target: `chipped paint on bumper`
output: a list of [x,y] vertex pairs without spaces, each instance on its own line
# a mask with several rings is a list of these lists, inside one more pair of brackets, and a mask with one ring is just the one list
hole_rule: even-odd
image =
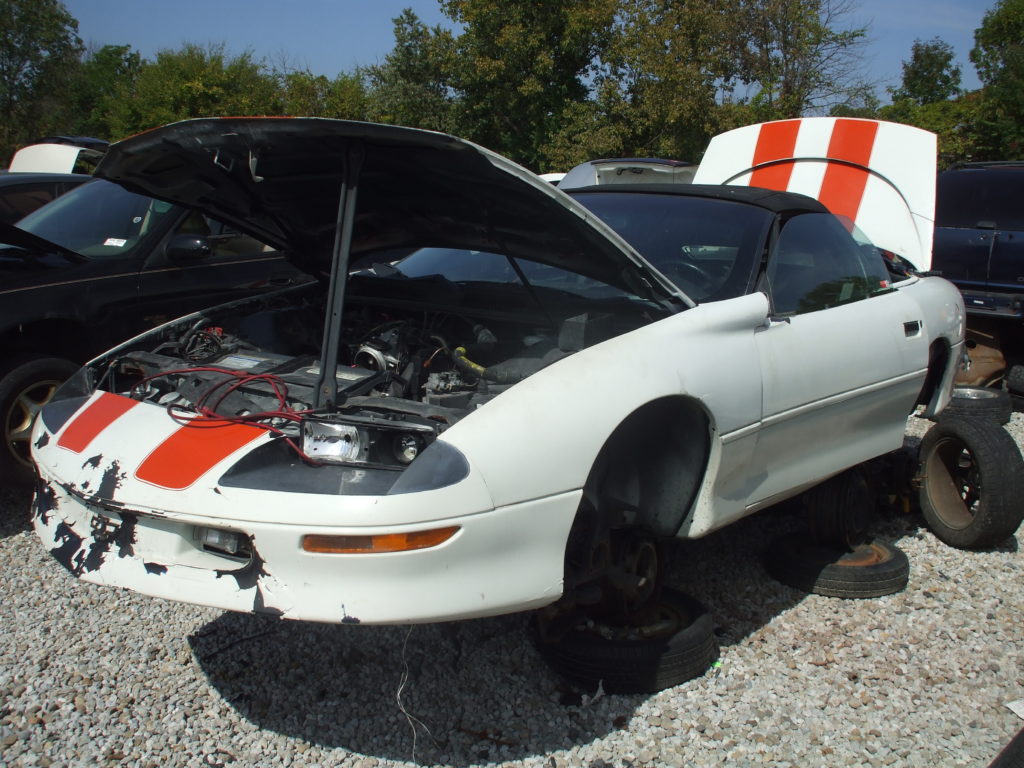
[[[300,540],[305,534],[364,535],[404,532],[438,526],[435,521],[427,525],[303,525],[298,509],[290,523],[228,520],[210,515],[155,513],[114,506],[43,479],[34,500],[33,524],[45,547],[75,576],[89,582],[127,588],[148,595],[236,611],[278,615],[284,618],[336,623],[410,623],[469,618],[531,609],[552,602],[561,596],[565,542],[581,495],[575,491],[473,514],[443,518],[443,524],[461,527],[452,539],[433,549],[384,554],[330,555],[304,552]],[[206,527],[234,530],[249,537],[253,556],[247,561],[203,549],[199,529]],[[344,518],[345,498],[335,498],[339,518]],[[274,506],[277,494],[262,494],[263,504]],[[419,494],[411,494],[400,501],[416,505]]]

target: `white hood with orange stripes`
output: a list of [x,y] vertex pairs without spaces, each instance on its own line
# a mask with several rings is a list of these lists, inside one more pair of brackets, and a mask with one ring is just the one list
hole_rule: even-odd
[[739,128],[717,136],[711,141],[693,183],[746,185],[799,193],[818,199],[832,212],[852,223],[879,247],[906,258],[920,271],[930,270],[934,221],[936,166],[936,135],[908,125],[861,119],[820,117],[778,121]]

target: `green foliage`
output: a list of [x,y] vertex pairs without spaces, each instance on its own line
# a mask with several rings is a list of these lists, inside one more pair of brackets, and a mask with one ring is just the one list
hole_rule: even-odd
[[979,159],[1015,159],[1024,157],[1024,0],[999,0],[986,14],[979,29],[975,31],[975,46],[969,53],[984,87],[980,99],[977,130]]
[[59,130],[66,103],[65,99],[72,72],[83,46],[77,35],[78,24],[59,0],[0,0],[0,155],[7,157],[20,146],[44,134]]
[[112,137],[116,139],[159,125],[193,117],[275,114],[277,90],[275,80],[263,64],[247,51],[233,57],[226,55],[223,44],[204,47],[186,44],[178,51],[164,50],[159,52],[155,61],[144,62],[134,81],[120,81],[107,114]]
[[961,68],[954,64],[954,52],[951,46],[937,37],[928,42],[915,41],[912,48],[910,61],[902,63],[902,85],[891,91],[894,101],[909,100],[919,105],[933,104],[955,98],[961,91]]
[[866,29],[843,29],[839,27],[850,10],[850,0],[741,0],[738,30],[744,30],[739,79],[746,84],[756,86],[756,94],[751,100],[755,121],[792,118],[852,103],[864,89],[859,70],[859,50],[866,40]]
[[142,67],[142,56],[126,45],[120,46],[108,45],[97,50],[88,52],[72,77],[70,89],[71,110],[68,134],[107,138],[110,134],[110,127],[107,116],[115,107],[114,103],[121,92],[131,91]]
[[880,102],[876,95],[873,87],[865,84],[859,88],[851,89],[846,100],[842,103],[833,106],[829,111],[829,116],[869,119],[879,119]]
[[733,12],[713,0],[695,0],[685,3],[666,3],[659,0],[624,0],[620,4],[613,36],[605,52],[604,65],[598,76],[597,107],[615,140],[610,155],[656,156],[689,159],[702,150],[716,126],[716,103],[734,74],[735,49],[732,45],[729,32],[737,21]]
[[409,8],[394,19],[395,46],[380,63],[328,78],[303,68],[271,67],[248,51],[230,56],[223,45],[183,45],[145,60],[128,45],[110,45],[85,53],[76,34],[77,24],[58,0],[0,0],[0,151],[7,151],[45,133],[78,133],[115,140],[156,125],[197,116],[275,114],[369,120],[439,130],[466,137],[539,171],[560,170],[599,156],[658,156],[697,161],[712,135],[749,123],[827,112],[835,116],[876,117],[916,125],[938,133],[941,161],[1021,157],[1024,143],[1024,0],[997,0],[977,31],[971,56],[985,87],[964,95],[952,49],[941,40],[915,41],[899,87],[889,90],[894,103],[881,107],[873,86],[862,80],[859,57],[867,31],[844,23],[856,0],[469,0],[438,0],[453,28],[426,26]]
[[315,75],[308,70],[299,70],[276,73],[277,89],[275,113],[292,116],[306,116],[361,120],[367,119],[366,94],[362,78],[358,75],[339,74],[333,81],[322,75]]
[[617,0],[503,0],[442,0],[441,7],[448,17],[464,28],[455,41],[451,85],[458,99],[456,126],[459,133],[533,168],[546,164],[543,148],[561,126],[566,112],[585,101],[589,92],[585,79],[608,43]]
[[455,55],[453,34],[441,27],[427,28],[410,9],[406,9],[400,16],[394,19],[395,45],[382,64],[365,68],[362,73],[367,85],[367,115],[374,121],[448,132],[455,131],[455,101],[452,88]]
[[568,104],[561,114],[558,127],[550,134],[546,142],[539,150],[543,158],[537,165],[537,172],[564,171],[589,159],[641,154],[626,150],[620,126],[614,126],[596,102],[588,100]]
[[880,108],[876,117],[881,119],[915,126],[936,133],[938,140],[938,164],[941,169],[960,161],[977,159],[976,134],[978,100],[975,95],[969,94],[960,98],[921,104],[909,98],[902,99]]

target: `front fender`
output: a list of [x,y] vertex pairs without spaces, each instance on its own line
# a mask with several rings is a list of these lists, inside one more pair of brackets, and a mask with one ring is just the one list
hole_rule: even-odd
[[728,434],[757,424],[761,416],[761,384],[753,333],[767,321],[768,303],[764,294],[757,294],[701,305],[581,351],[546,368],[503,393],[447,431],[442,438],[454,444],[480,472],[497,506],[582,488],[599,451],[618,425],[640,407],[663,397],[686,395],[700,402],[709,415],[713,435]]

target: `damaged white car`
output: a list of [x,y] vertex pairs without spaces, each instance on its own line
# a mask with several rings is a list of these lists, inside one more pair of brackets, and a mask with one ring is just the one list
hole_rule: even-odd
[[[554,643],[597,615],[614,627],[655,626],[663,651],[631,656],[622,690],[663,687],[701,671],[715,655],[710,621],[697,604],[659,587],[661,544],[675,537],[697,538],[901,446],[908,413],[935,414],[946,404],[963,348],[963,308],[958,290],[941,278],[889,274],[877,249],[855,239],[839,219],[810,196],[734,186],[595,187],[569,196],[499,156],[451,136],[397,127],[317,119],[192,119],[113,144],[96,173],[138,192],[203,211],[279,249],[320,280],[313,284],[191,315],[131,340],[88,364],[42,409],[32,441],[39,474],[33,521],[40,540],[74,575],[88,581],[219,608],[321,622],[406,623],[467,618],[547,607]],[[919,237],[885,246],[927,269],[931,221]],[[615,681],[614,664],[597,649],[594,669],[580,662],[575,675]],[[897,188],[884,193],[908,203],[890,212],[915,222],[914,193]],[[687,635],[683,668],[666,668],[664,649]],[[929,135],[907,128],[886,157]],[[864,161],[874,183],[888,174]],[[594,642],[615,642],[613,629]]]

